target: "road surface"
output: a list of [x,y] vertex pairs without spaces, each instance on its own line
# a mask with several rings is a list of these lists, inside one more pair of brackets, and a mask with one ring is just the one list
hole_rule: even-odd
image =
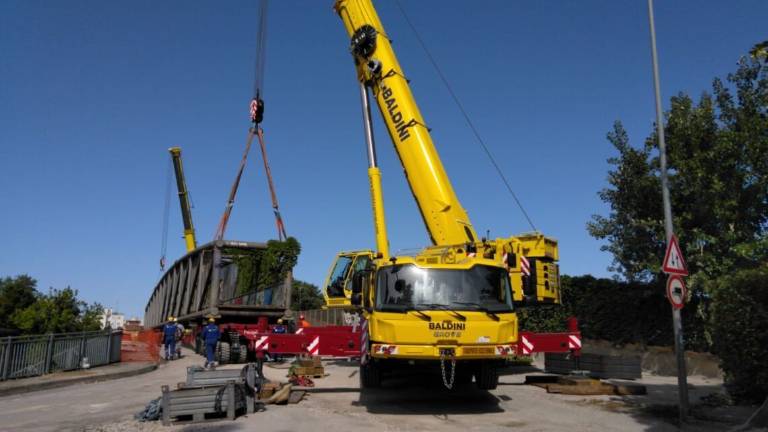
[[[269,406],[266,411],[238,418],[235,422],[224,420],[200,425],[164,427],[158,422],[138,423],[131,418],[154,398],[159,397],[161,385],[173,386],[185,380],[186,367],[203,362],[201,357],[189,352],[185,358],[160,366],[156,371],[130,378],[87,384],[0,398],[0,431],[52,432],[57,431],[243,431],[250,430],[279,431],[407,431],[438,430],[442,432],[462,431],[675,431],[675,411],[668,406],[676,401],[674,377],[650,377],[642,379],[650,395],[639,397],[596,396],[571,396],[548,394],[543,389],[523,384],[525,373],[502,375],[498,389],[491,391],[472,390],[449,392],[442,389],[437,377],[413,376],[393,381],[383,389],[361,393],[358,386],[357,366],[345,361],[326,362],[327,378],[315,380],[318,386],[297,405]],[[721,383],[692,377],[691,399],[721,390]],[[712,431],[730,429],[731,424],[697,422],[686,429]],[[286,370],[265,366],[268,378],[284,381]]]

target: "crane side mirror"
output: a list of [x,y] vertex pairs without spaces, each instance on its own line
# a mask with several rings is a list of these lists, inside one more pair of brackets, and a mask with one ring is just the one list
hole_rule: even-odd
[[360,293],[354,293],[356,294],[352,294],[350,301],[353,306],[361,306],[362,304],[362,294]]

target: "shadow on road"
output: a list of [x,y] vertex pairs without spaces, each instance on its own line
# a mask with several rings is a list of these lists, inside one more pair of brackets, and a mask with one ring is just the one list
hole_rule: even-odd
[[[722,387],[718,385],[689,385],[689,397],[691,412],[686,423],[680,428],[678,420],[677,384],[657,384],[643,383],[647,390],[647,395],[625,396],[614,396],[607,400],[603,399],[584,399],[575,403],[588,405],[614,412],[624,413],[632,417],[640,424],[644,426],[644,431],[657,432],[680,430],[687,431],[726,431],[746,420],[749,414],[749,410],[742,407],[718,406],[710,406],[701,401],[701,397],[722,391]],[[621,380],[609,380],[618,384]]]
[[428,415],[443,416],[458,414],[472,414],[495,413],[506,411],[500,406],[501,400],[490,392],[483,390],[478,390],[473,384],[452,390],[445,389],[438,376],[423,375],[386,380],[382,388],[360,390],[360,397],[353,405],[365,407],[370,414]]

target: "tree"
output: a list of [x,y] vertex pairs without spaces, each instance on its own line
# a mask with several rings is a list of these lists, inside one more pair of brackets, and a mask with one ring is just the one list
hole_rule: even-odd
[[[744,57],[739,61],[737,71],[728,75],[726,83],[718,78],[713,81],[713,96],[705,92],[696,104],[687,94],[681,93],[671,98],[671,109],[666,114],[665,134],[667,146],[670,190],[672,201],[675,227],[692,274],[690,285],[699,290],[703,281],[731,273],[734,269],[755,267],[768,258],[768,115],[768,67],[756,60]],[[633,148],[621,124],[617,122],[607,138],[618,151],[618,156],[608,159],[613,168],[608,175],[609,186],[599,192],[599,197],[611,207],[608,216],[594,215],[587,228],[593,237],[609,241],[603,248],[614,256],[612,269],[617,271],[627,280],[652,281],[661,275],[661,261],[666,243],[662,211],[657,137],[654,131],[646,140],[642,148]]]
[[51,289],[48,294],[38,294],[35,302],[24,308],[19,308],[11,315],[10,319],[12,326],[27,334],[61,333],[83,331],[91,331],[100,330],[101,326],[99,318],[103,309],[98,303],[89,304],[77,298],[77,291],[68,287],[62,290]]
[[710,283],[716,285],[712,290],[715,294],[712,313],[713,341],[714,351],[721,360],[721,364],[726,376],[729,391],[735,399],[759,403],[768,397],[768,369],[765,361],[768,356],[768,290],[765,289],[768,284],[768,265],[755,269],[741,270]]
[[768,40],[762,42],[755,45],[750,51],[751,57],[759,61],[768,62]]
[[4,328],[9,329],[14,327],[11,322],[10,317],[16,310],[25,308],[34,303],[38,294],[36,287],[36,280],[27,275],[20,275],[13,278],[8,277],[0,279],[0,328]]
[[291,309],[293,310],[300,311],[318,309],[323,305],[324,299],[316,285],[295,279],[294,278],[292,286],[292,294]]

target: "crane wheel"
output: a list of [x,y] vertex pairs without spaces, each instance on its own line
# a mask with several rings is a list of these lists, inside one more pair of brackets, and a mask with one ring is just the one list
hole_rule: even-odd
[[453,389],[457,389],[462,390],[467,388],[472,382],[473,375],[470,370],[466,370],[468,368],[459,366],[459,368],[456,373],[454,382]]
[[498,368],[493,364],[483,360],[475,373],[475,378],[478,388],[482,390],[492,390],[497,388],[499,376],[498,375]]
[[241,344],[239,348],[237,356],[233,356],[233,363],[246,363],[247,361],[247,356],[248,352],[246,346]]
[[218,360],[220,364],[225,364],[230,362],[231,354],[231,350],[229,342],[219,342],[217,349],[218,355]]
[[381,386],[381,370],[379,366],[374,361],[370,360],[365,365],[361,365],[359,373],[360,377],[360,384],[361,388],[375,388]]

